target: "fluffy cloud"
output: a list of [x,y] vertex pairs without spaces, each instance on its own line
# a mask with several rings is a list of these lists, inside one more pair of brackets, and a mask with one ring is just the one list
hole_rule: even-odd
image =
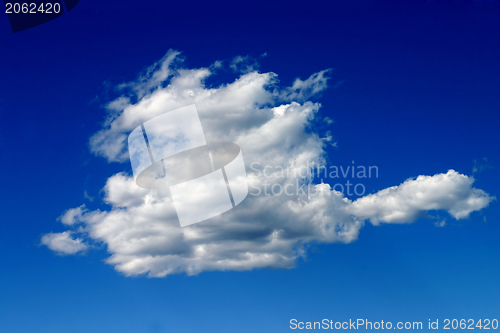
[[331,71],[329,68],[328,70],[324,70],[314,74],[304,81],[303,81],[298,78],[295,80],[292,86],[285,89],[282,91],[283,96],[290,100],[305,101],[324,90],[327,84],[328,79],[329,79],[328,75]]
[[[111,176],[104,187],[105,201],[110,207],[109,211],[89,210],[82,206],[69,210],[59,219],[70,228],[75,228],[90,241],[105,244],[110,255],[106,262],[125,275],[147,275],[155,278],[178,273],[196,274],[212,270],[247,270],[255,268],[292,268],[298,258],[305,255],[306,244],[313,241],[325,243],[338,242],[348,243],[356,240],[366,220],[372,223],[411,223],[430,210],[446,210],[456,219],[467,218],[471,212],[486,207],[493,198],[483,191],[471,187],[474,179],[451,170],[444,174],[419,177],[352,202],[326,184],[312,184],[308,178],[282,177],[265,177],[261,171],[265,165],[276,171],[278,167],[296,170],[308,166],[325,164],[324,148],[329,139],[314,132],[311,125],[322,105],[306,100],[327,89],[328,71],[317,72],[304,81],[297,79],[291,87],[279,88],[276,74],[248,71],[230,83],[216,87],[205,86],[205,79],[221,70],[220,62],[206,68],[184,69],[178,52],[169,51],[162,60],[150,67],[134,82],[121,85],[122,95],[107,105],[108,114],[101,130],[91,137],[90,150],[110,161],[129,163],[126,142],[128,133],[141,123],[167,111],[196,103],[207,141],[233,141],[241,147],[246,164],[251,194],[236,208],[204,222],[181,228],[168,190],[148,190],[138,187],[131,176],[124,172]],[[57,252],[75,253],[87,247],[81,239],[71,239],[72,231],[59,234],[46,234],[41,242]],[[272,186],[292,189],[289,194],[265,195],[265,187]]]
[[260,66],[257,60],[247,55],[246,57],[238,56],[234,57],[230,64],[230,68],[236,73],[246,73],[258,70]]
[[376,225],[381,222],[390,223],[405,223],[414,221],[425,212],[431,210],[445,210],[456,219],[467,218],[472,211],[477,211],[487,206],[492,199],[489,195],[480,189],[472,188],[473,178],[457,173],[454,169],[445,174],[440,174],[433,176],[420,176],[413,180],[408,180],[401,185],[388,188],[371,195],[366,196],[355,201],[348,209],[350,213],[362,219],[369,219],[371,223]]
[[69,254],[75,254],[84,251],[89,247],[79,238],[74,239],[70,236],[74,233],[70,231],[66,231],[61,233],[50,233],[43,235],[41,240],[41,244],[46,245],[50,249],[60,254],[64,255]]
[[85,205],[82,205],[82,206],[70,209],[69,209],[58,218],[58,220],[64,224],[69,225],[73,225],[78,222],[78,221],[82,216],[82,215],[86,210]]

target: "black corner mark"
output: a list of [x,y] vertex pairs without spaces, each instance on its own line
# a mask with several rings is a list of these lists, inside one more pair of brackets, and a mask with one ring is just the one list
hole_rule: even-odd
[[78,4],[79,0],[63,0],[66,6],[66,10],[69,11],[72,9]]
[[24,0],[18,1],[4,0],[4,11],[8,16],[13,33],[32,28],[50,21],[65,14],[65,11],[68,11],[72,9],[78,4],[79,0]]

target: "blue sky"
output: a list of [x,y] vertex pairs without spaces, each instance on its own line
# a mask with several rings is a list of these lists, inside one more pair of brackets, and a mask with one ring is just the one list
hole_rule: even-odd
[[[87,237],[88,250],[74,255],[59,255],[40,243],[44,234],[74,230],[57,219],[67,210],[85,204],[89,212],[110,210],[104,187],[108,179],[119,172],[132,173],[129,161],[107,163],[88,140],[103,127],[107,104],[126,93],[115,88],[123,82],[135,82],[138,74],[173,49],[182,52],[182,68],[201,69],[222,61],[224,66],[206,80],[207,88],[231,83],[246,73],[232,71],[229,63],[238,56],[245,57],[261,73],[277,73],[280,92],[293,85],[296,78],[306,81],[312,74],[331,68],[327,86],[307,100],[322,104],[306,132],[332,136],[331,144],[324,146],[327,165],[377,165],[380,177],[363,181],[368,195],[422,175],[432,176],[453,170],[476,180],[472,186],[498,198],[498,130],[500,59],[500,9],[497,3],[485,1],[396,3],[375,1],[322,3],[266,2],[197,2],[169,3],[157,1],[126,2],[82,0],[70,13],[39,27],[13,34],[4,15],[0,22],[0,38],[3,52],[0,91],[0,145],[2,182],[0,220],[0,242],[2,269],[0,273],[0,326],[2,332],[287,332],[292,318],[302,321],[365,319],[376,321],[420,321],[452,319],[500,319],[500,258],[498,201],[470,214],[469,218],[456,220],[445,210],[429,211],[430,216],[411,223],[373,225],[366,220],[356,240],[346,243],[311,239],[306,245],[307,256],[295,259],[295,268],[258,268],[241,271],[209,269],[191,277],[182,272],[157,279],[125,273],[104,262],[110,257],[109,244]],[[322,121],[325,116],[333,120],[333,124]],[[445,227],[434,226],[445,219]]]

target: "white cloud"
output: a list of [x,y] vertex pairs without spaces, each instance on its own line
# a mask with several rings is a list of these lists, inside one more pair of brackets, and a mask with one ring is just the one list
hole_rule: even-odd
[[419,176],[415,179],[411,179],[398,186],[391,187],[356,200],[348,209],[350,213],[362,219],[369,219],[375,226],[381,222],[390,223],[408,223],[414,221],[424,213],[430,210],[445,210],[456,219],[467,218],[472,211],[477,211],[487,206],[493,198],[480,189],[472,188],[473,178],[460,174],[453,170],[449,170],[446,174],[440,174],[432,176]]
[[[297,169],[311,164],[325,165],[324,147],[329,143],[327,134],[325,138],[311,130],[311,123],[322,105],[305,100],[327,88],[328,71],[319,72],[304,81],[297,79],[291,88],[278,87],[276,74],[251,71],[242,75],[233,82],[217,87],[207,87],[203,81],[213,73],[213,68],[183,69],[176,59],[178,52],[170,51],[165,57],[151,68],[135,82],[121,86],[130,90],[108,105],[108,117],[102,129],[91,138],[90,144],[92,152],[111,161],[129,162],[125,143],[128,133],[142,122],[170,110],[196,103],[207,141],[222,141],[235,142],[241,147],[247,168],[250,193],[261,190],[261,195],[249,195],[238,207],[208,221],[181,228],[168,191],[142,189],[135,184],[133,178],[125,173],[115,174],[108,179],[104,187],[105,201],[112,208],[108,211],[89,211],[83,206],[68,210],[60,220],[71,228],[77,223],[82,232],[92,241],[105,243],[110,256],[106,261],[125,275],[146,274],[154,278],[179,273],[196,274],[203,271],[218,270],[247,270],[255,268],[292,268],[298,258],[305,255],[305,244],[315,241],[324,243],[339,242],[348,243],[356,240],[366,219],[374,223],[410,223],[429,210],[444,209],[457,219],[468,217],[471,212],[486,207],[493,198],[484,192],[472,187],[473,179],[452,170],[445,174],[422,176],[352,202],[326,184],[297,184],[298,179],[291,177],[265,178],[260,170],[249,167],[255,162],[273,167]],[[264,196],[265,184],[295,187],[290,195]],[[41,241],[56,251],[65,252],[49,241],[57,235],[65,235],[66,243],[84,245],[81,241],[71,239],[69,231],[62,234],[47,234]]]
[[433,224],[437,227],[445,227],[447,224],[445,220],[440,220],[442,221],[437,221]]
[[85,189],[84,194],[84,198],[89,201],[92,202],[96,199],[95,198],[89,195],[87,191]]
[[43,235],[41,240],[41,244],[46,245],[50,249],[60,254],[67,255],[71,254],[75,254],[79,252],[85,251],[88,247],[80,238],[73,239],[70,235],[74,234],[70,231],[66,231],[61,233],[50,233]]
[[324,121],[327,125],[330,125],[334,123],[334,122],[331,118],[327,117],[326,118],[325,116]]
[[258,70],[260,66],[256,59],[247,55],[246,57],[238,56],[234,57],[230,64],[231,69],[236,73],[247,73],[251,72],[256,71]]
[[69,209],[58,218],[58,220],[67,225],[72,225],[78,222],[78,221],[82,216],[82,215],[86,210],[85,205],[81,205],[80,207]]
[[480,173],[484,171],[484,170],[493,169],[494,167],[494,165],[490,163],[488,163],[488,158],[485,157],[481,159],[474,159],[473,161],[474,165],[472,170],[472,174],[475,175],[476,173]]
[[[174,64],[182,62],[182,58],[180,58],[180,52],[172,50],[169,50],[162,59],[161,59],[145,69],[138,77],[136,81],[119,85],[118,88],[121,89],[130,88],[134,91],[138,98],[141,98],[152,90],[157,88],[171,76],[175,74]],[[121,102],[121,99],[117,100]]]
[[304,81],[303,81],[298,78],[294,81],[293,85],[283,90],[282,94],[282,98],[288,99],[290,100],[305,101],[326,89],[328,79],[329,79],[328,75],[331,71],[331,69],[327,69],[314,74]]

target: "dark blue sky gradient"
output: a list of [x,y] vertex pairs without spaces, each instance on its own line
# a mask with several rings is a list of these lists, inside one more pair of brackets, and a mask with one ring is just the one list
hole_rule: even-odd
[[[366,182],[368,192],[375,192],[421,174],[431,175],[453,169],[472,176],[473,160],[486,158],[493,167],[475,175],[475,186],[498,197],[500,82],[500,3],[496,1],[343,1],[318,2],[268,1],[108,1],[82,0],[70,13],[39,27],[13,34],[5,14],[0,15],[1,72],[0,77],[0,147],[2,183],[0,191],[0,332],[286,332],[291,318],[306,321],[328,318],[337,321],[366,318],[376,321],[423,321],[425,326],[429,318],[500,318],[500,235],[498,201],[466,220],[456,222],[444,212],[432,213],[448,220],[446,228],[435,228],[433,219],[422,219],[411,225],[366,226],[355,243],[312,246],[311,254],[293,270],[259,270],[247,272],[212,272],[193,277],[171,276],[164,279],[125,278],[101,261],[108,256],[104,248],[81,256],[60,257],[39,245],[41,234],[65,230],[56,218],[67,209],[84,203],[84,191],[99,199],[103,185],[111,174],[130,169],[128,164],[108,164],[104,159],[93,157],[87,146],[89,137],[99,129],[105,113],[101,105],[117,96],[112,86],[133,79],[145,67],[160,59],[168,49],[182,50],[186,67],[201,67],[239,55],[259,57],[261,72],[275,71],[283,85],[290,85],[297,76],[303,79],[320,70],[333,68],[330,88],[315,100],[322,104],[321,114],[336,120],[330,129],[339,147],[327,150],[330,165],[377,165],[380,177]],[[107,209],[98,199],[88,207]],[[228,71],[227,78],[236,77]]]

